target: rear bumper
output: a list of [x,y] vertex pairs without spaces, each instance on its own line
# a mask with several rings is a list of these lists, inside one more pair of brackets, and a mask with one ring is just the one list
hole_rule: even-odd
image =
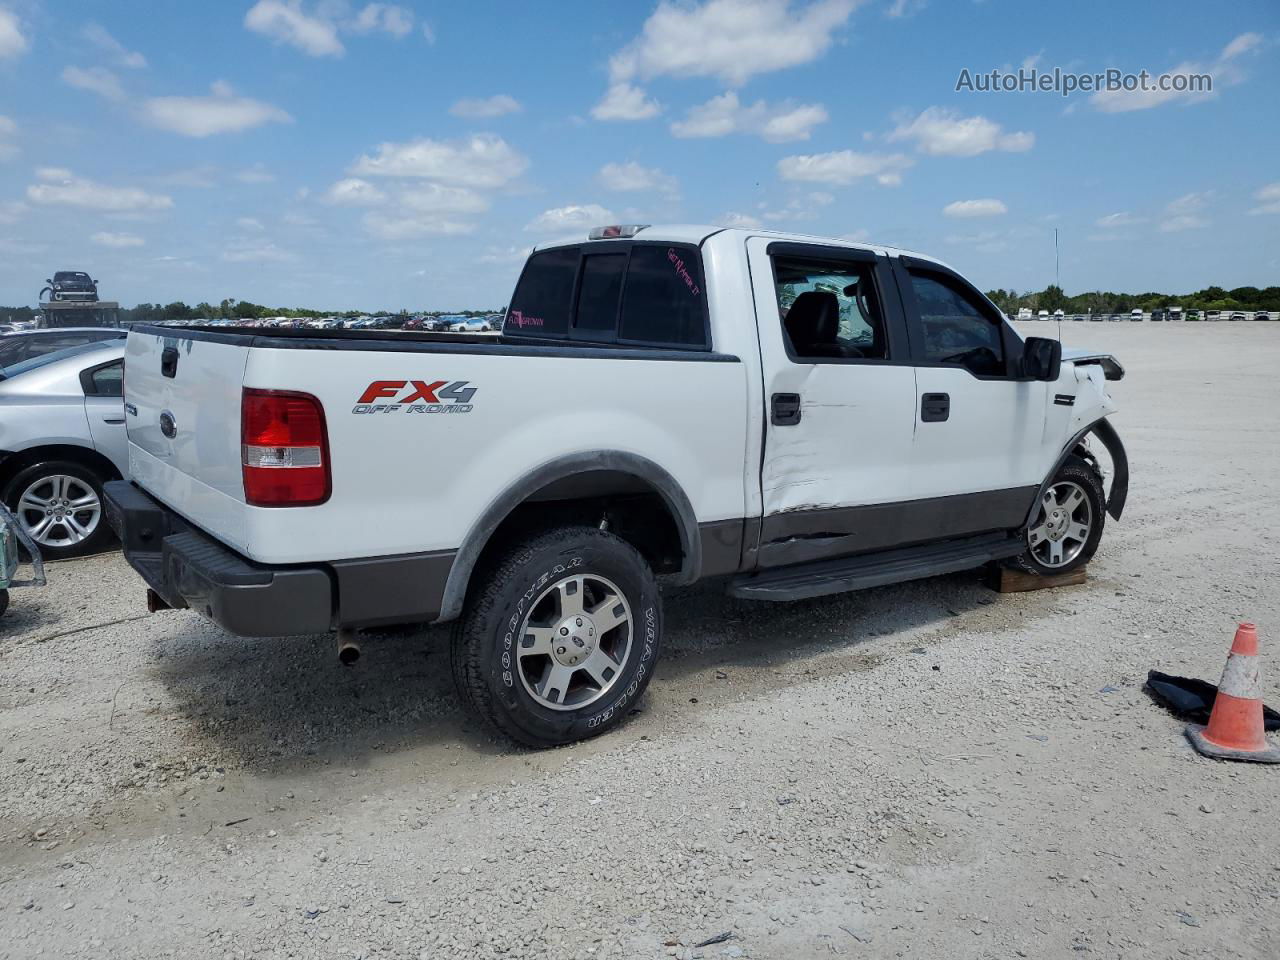
[[196,610],[235,635],[259,637],[324,633],[340,628],[436,620],[454,552],[356,560],[308,565],[267,565],[248,560],[187,523],[182,517],[125,480],[104,485],[107,519],[122,543],[125,558],[160,598],[172,608]]

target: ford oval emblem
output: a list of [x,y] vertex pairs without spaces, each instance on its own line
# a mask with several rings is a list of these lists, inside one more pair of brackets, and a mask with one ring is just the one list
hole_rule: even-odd
[[176,421],[172,413],[166,410],[161,413],[159,420],[161,432],[167,438],[171,439],[175,437],[177,430]]

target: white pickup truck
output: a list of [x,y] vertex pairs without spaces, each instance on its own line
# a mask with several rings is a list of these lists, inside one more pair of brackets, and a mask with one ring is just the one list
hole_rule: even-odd
[[[658,574],[680,584],[717,576],[737,598],[791,601],[1006,561],[1045,575],[1085,563],[1098,547],[1106,513],[1120,517],[1129,484],[1125,453],[1107,417],[1115,408],[1105,388],[1124,371],[1106,354],[1064,355],[1056,340],[1019,337],[994,305],[954,271],[935,260],[885,247],[742,229],[625,226],[597,229],[585,240],[535,249],[520,275],[500,337],[386,332],[134,327],[127,343],[125,401],[131,479],[107,485],[108,515],[130,562],[148,583],[151,609],[190,607],[240,635],[271,636],[336,631],[349,658],[356,629],[399,622],[453,622],[452,663],[461,695],[500,730],[523,743],[545,747],[597,734],[619,722],[650,680],[663,638]],[[1088,435],[1110,453],[1109,490]]]

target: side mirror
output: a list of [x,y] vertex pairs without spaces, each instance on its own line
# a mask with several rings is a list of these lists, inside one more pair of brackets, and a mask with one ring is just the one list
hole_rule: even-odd
[[50,285],[52,284],[52,280],[48,278],[47,277],[45,283]]
[[1030,337],[1025,342],[1022,358],[1023,376],[1036,380],[1053,382],[1059,378],[1062,354],[1061,342],[1055,340],[1038,337]]

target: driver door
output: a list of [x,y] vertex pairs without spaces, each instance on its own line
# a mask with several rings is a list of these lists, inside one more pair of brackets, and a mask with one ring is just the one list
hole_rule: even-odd
[[975,532],[1020,526],[1042,477],[1043,463],[1040,455],[1046,414],[1047,383],[1016,377],[1022,343],[997,310],[964,279],[937,264],[906,257],[894,258],[895,270],[911,336],[917,386],[915,438],[911,487],[913,499],[954,498],[949,511],[960,523],[951,527],[956,532]]

